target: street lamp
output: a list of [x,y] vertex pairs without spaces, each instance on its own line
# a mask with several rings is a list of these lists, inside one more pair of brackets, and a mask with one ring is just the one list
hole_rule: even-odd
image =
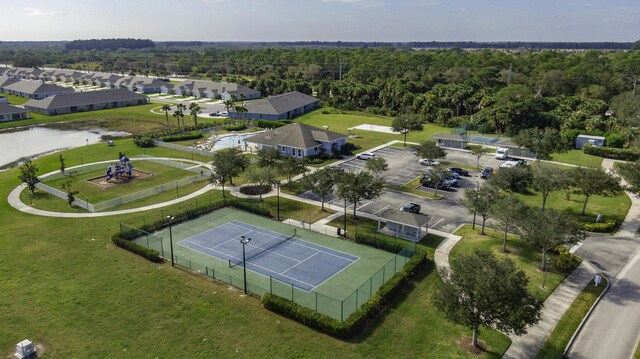
[[472,230],[475,230],[476,217],[477,209],[478,193],[480,185],[478,181],[476,181],[477,185],[476,193],[475,198],[474,210],[473,221]]
[[344,227],[343,232],[345,237],[346,237],[347,223],[347,200],[345,195],[344,202]]
[[545,285],[548,271],[549,263],[549,259],[547,258],[545,258],[545,270],[543,279],[542,288],[543,289],[545,289]]
[[280,215],[279,217],[280,211],[279,197],[280,187],[280,182],[278,181],[276,181],[277,195],[277,218],[278,222],[280,219]]
[[172,267],[175,267],[173,251],[172,231],[172,225],[175,219],[176,218],[170,215],[166,217],[169,225],[170,237],[170,247],[171,263]]
[[244,236],[240,236],[240,242],[242,243],[243,247],[243,264],[244,284],[244,293],[247,294],[247,288],[246,269],[246,264],[245,247],[251,240],[252,239]]

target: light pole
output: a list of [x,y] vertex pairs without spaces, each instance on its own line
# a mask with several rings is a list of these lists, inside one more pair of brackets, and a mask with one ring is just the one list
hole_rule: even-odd
[[240,242],[242,243],[243,247],[243,265],[244,285],[244,293],[247,294],[247,288],[246,269],[246,264],[245,247],[251,240],[252,239],[244,236],[240,236]]
[[344,202],[344,228],[343,232],[345,237],[346,237],[347,223],[347,200],[345,195]]
[[547,258],[545,258],[545,271],[543,279],[542,288],[543,289],[545,289],[545,285],[548,271],[548,265],[549,259]]
[[473,221],[472,230],[475,230],[476,216],[477,211],[477,207],[478,193],[480,185],[478,181],[476,181],[477,185],[476,193],[475,198],[474,211]]
[[166,217],[167,218],[169,226],[170,236],[170,247],[171,263],[172,267],[175,267],[173,251],[172,231],[172,225],[175,219],[176,218],[170,215]]
[[278,222],[280,219],[280,215],[279,217],[280,212],[279,197],[280,182],[278,181],[276,182],[277,192],[277,218]]

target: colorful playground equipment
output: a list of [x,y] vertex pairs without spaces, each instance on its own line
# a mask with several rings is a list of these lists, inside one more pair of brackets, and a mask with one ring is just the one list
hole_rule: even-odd
[[131,163],[129,158],[124,155],[120,157],[119,162],[113,165],[109,165],[106,171],[107,182],[113,178],[118,179],[126,178],[133,179],[133,166]]

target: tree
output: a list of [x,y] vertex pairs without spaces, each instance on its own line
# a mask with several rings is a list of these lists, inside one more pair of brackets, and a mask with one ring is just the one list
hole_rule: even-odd
[[483,325],[494,328],[503,332],[519,335],[525,334],[527,326],[537,323],[541,317],[542,301],[527,290],[528,279],[524,271],[517,269],[513,262],[507,258],[499,259],[488,250],[476,250],[474,253],[461,255],[452,261],[450,271],[445,269],[441,273],[442,282],[439,283],[433,297],[434,306],[445,313],[454,323],[462,325],[473,331],[472,343],[474,347],[478,347],[479,327]]
[[245,115],[248,111],[248,110],[246,107],[242,106],[235,106],[234,108],[235,112],[239,114],[242,119],[244,119]]
[[607,196],[608,195],[614,196],[620,194],[622,191],[619,178],[601,168],[592,168],[578,167],[573,170],[574,183],[572,184],[585,196],[585,200],[583,206],[581,214],[585,216],[587,203],[590,196],[595,195]]
[[573,245],[587,238],[585,232],[581,230],[579,224],[565,214],[551,209],[542,209],[532,208],[527,211],[527,215],[520,221],[517,226],[522,234],[522,238],[531,245],[542,250],[542,260],[541,269],[546,270],[546,254],[548,249],[563,245]]
[[[277,179],[278,175],[277,170],[273,167],[267,167],[251,166],[246,169],[244,176],[248,182],[255,184],[259,186],[270,186],[279,184],[279,181]],[[262,193],[260,193],[260,200],[262,200]]]
[[630,162],[626,163],[622,162],[616,162],[614,165],[616,172],[623,178],[626,183],[626,189],[631,192],[637,195],[640,195],[640,160],[635,162]]
[[526,215],[527,208],[522,201],[513,195],[509,195],[507,196],[499,196],[490,207],[489,210],[491,216],[501,222],[504,226],[503,252],[507,252],[506,244],[508,231],[510,227],[512,227]]
[[223,100],[223,105],[224,105],[227,111],[228,114],[230,110],[230,109],[234,107],[234,101],[232,100],[225,100],[224,102]]
[[527,149],[533,153],[538,161],[551,159],[551,154],[556,153],[565,152],[568,150],[563,143],[558,130],[551,128],[546,128],[542,130],[535,128],[521,130],[513,140],[516,144]]
[[242,154],[242,151],[236,148],[227,148],[214,152],[212,163],[214,167],[215,179],[222,183],[228,181],[232,186],[233,184],[232,179],[244,171],[249,165],[249,159]]
[[288,156],[286,156],[278,163],[278,168],[283,175],[286,176],[288,189],[291,190],[291,186],[292,178],[296,176],[305,172],[306,168],[305,162],[301,159],[296,158]]
[[197,118],[199,111],[200,113],[201,108],[197,103],[193,102],[189,104],[190,115],[193,116],[194,122],[194,127],[198,128],[197,127]]
[[171,106],[168,104],[163,104],[162,109],[165,113],[167,125],[169,125],[169,122],[168,113],[171,109]]
[[61,189],[67,193],[67,201],[70,207],[71,207],[74,201],[75,201],[75,196],[80,192],[72,189],[72,186],[71,181],[67,181],[61,185]]
[[368,159],[365,165],[365,169],[377,176],[381,176],[383,173],[387,171],[389,167],[387,162],[384,158],[378,157],[376,158]]
[[566,186],[568,179],[568,172],[557,167],[540,165],[533,168],[533,179],[532,184],[534,189],[541,193],[542,199],[542,205],[541,209],[545,209],[547,199],[550,193],[561,189]]
[[271,167],[275,166],[279,163],[282,158],[281,153],[276,149],[271,147],[260,149],[257,153],[257,162],[258,166],[263,167]]
[[446,178],[450,175],[449,172],[444,169],[441,165],[436,165],[438,166],[433,166],[425,173],[424,178],[430,182],[435,184],[435,188],[434,195],[437,196],[437,192],[439,188],[440,183]]
[[357,173],[347,172],[342,175],[337,185],[337,193],[340,198],[343,198],[353,203],[353,214],[354,220],[357,216],[357,205],[363,200],[372,200],[377,198],[382,194],[382,190],[384,186],[384,181],[380,178],[375,176],[367,171],[361,171]]
[[446,157],[446,152],[433,141],[423,141],[416,147],[415,154],[417,157],[432,160],[438,159]]
[[303,189],[306,191],[311,191],[321,197],[321,207],[323,211],[324,209],[325,198],[333,193],[336,184],[341,173],[340,171],[330,167],[326,167],[315,172],[309,175],[304,174],[300,181]]
[[499,189],[514,193],[528,193],[533,181],[533,174],[531,168],[528,166],[514,166],[516,167],[504,168],[500,168],[495,175],[489,176],[487,183]]
[[59,155],[60,169],[60,171],[63,175],[65,172],[65,163],[64,158],[62,154]]
[[35,164],[30,160],[26,160],[20,167],[20,174],[18,177],[22,182],[26,183],[28,187],[33,195],[35,188],[36,184],[40,182],[40,181],[37,175],[38,170]]
[[179,110],[176,110],[173,114],[173,116],[176,120],[177,118],[178,126],[179,127],[181,127],[180,122],[180,118],[181,114]]
[[462,206],[466,208],[471,213],[472,213],[482,216],[482,221],[481,234],[484,235],[485,222],[492,214],[491,208],[499,197],[499,193],[496,188],[488,185],[484,185],[477,189],[469,189],[465,191],[464,196],[461,202]]
[[418,117],[412,116],[400,116],[402,117],[395,118],[392,122],[391,126],[393,131],[403,133],[404,137],[404,145],[406,148],[406,141],[407,133],[411,131],[423,131],[423,125],[422,121]]
[[471,150],[471,154],[475,156],[477,159],[477,166],[475,167],[479,168],[479,161],[483,155],[487,153],[488,151],[487,149],[482,146],[472,146],[470,152]]

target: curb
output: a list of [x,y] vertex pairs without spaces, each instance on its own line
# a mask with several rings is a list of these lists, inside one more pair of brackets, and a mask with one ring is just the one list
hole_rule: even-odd
[[[590,317],[591,314],[604,295],[607,293],[611,285],[610,279],[605,276],[601,271],[597,273],[607,280],[607,285],[605,288],[592,305],[591,307],[580,323],[576,330],[570,339],[562,354],[560,358],[568,358],[567,354],[571,349],[576,339],[580,333],[586,323]],[[590,262],[583,259],[585,261],[591,266],[595,268]]]

